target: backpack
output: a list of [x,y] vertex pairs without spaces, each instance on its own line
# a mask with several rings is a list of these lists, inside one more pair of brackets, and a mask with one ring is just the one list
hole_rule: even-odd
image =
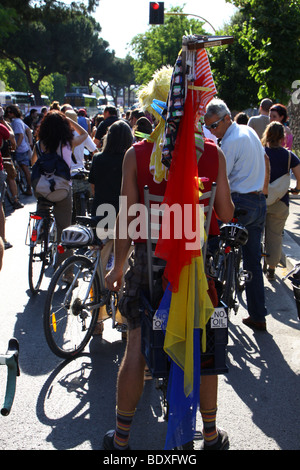
[[38,158],[32,168],[32,173],[31,177],[32,181],[32,186],[35,192],[52,202],[57,202],[61,201],[67,197],[71,189],[70,183],[71,179],[70,169],[62,156],[62,147],[60,147],[61,155],[57,153],[46,153],[41,151],[39,141],[36,145],[36,150],[38,154]]

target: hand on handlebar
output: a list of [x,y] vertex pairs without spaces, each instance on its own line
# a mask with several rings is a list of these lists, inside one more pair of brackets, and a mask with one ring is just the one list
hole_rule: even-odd
[[289,191],[290,193],[295,194],[299,194],[300,190],[300,189],[294,188],[290,188]]

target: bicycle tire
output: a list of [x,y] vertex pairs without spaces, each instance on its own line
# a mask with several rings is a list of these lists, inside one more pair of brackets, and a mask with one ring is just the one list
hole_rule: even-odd
[[30,246],[29,261],[28,275],[30,291],[35,294],[39,291],[44,274],[46,265],[46,257],[48,246],[48,231],[43,223],[41,228],[44,227],[44,231],[40,235],[40,237],[38,241]]
[[78,192],[74,194],[73,195],[73,202],[72,219],[72,223],[75,224],[76,222],[76,217],[79,216],[86,216],[87,214],[87,206],[86,197],[81,197],[82,193]]
[[240,247],[235,258],[235,274],[236,278],[235,283],[236,281],[236,287],[239,292],[243,292],[245,289],[246,284],[246,280],[241,278],[241,273],[243,272],[243,268],[242,263],[243,265],[242,255],[242,251]]
[[17,170],[18,173],[17,180],[18,185],[22,194],[25,194],[27,190],[27,182],[25,174],[22,168],[18,167]]
[[57,229],[55,219],[50,219],[48,234],[47,256],[47,265],[50,266],[55,266],[56,259],[57,253]]
[[[75,357],[84,350],[91,337],[97,321],[99,308],[93,308],[93,305],[99,304],[100,300],[100,285],[97,272],[94,277],[91,289],[88,291],[94,265],[90,259],[83,255],[74,255],[64,261],[60,267],[55,273],[50,283],[48,290],[45,304],[43,321],[46,340],[51,351],[57,356],[66,359],[70,359]],[[64,275],[71,273],[74,276],[71,284],[64,282]],[[88,302],[83,301],[87,297]]]
[[80,215],[86,216],[87,214],[87,202],[86,195],[85,193],[83,198],[81,195],[80,200],[80,210],[81,214]]
[[226,259],[226,265],[224,277],[224,289],[222,295],[222,300],[229,309],[233,308],[234,304],[233,294],[235,289],[235,274],[234,255],[233,251],[232,251],[227,254]]

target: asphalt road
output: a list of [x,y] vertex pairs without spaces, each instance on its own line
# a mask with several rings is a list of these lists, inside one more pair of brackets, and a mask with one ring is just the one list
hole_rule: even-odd
[[[0,450],[100,450],[103,434],[114,426],[116,376],[125,346],[119,333],[113,332],[107,320],[103,339],[93,338],[82,356],[69,363],[63,361],[52,354],[45,341],[42,324],[42,314],[45,295],[51,272],[44,279],[41,292],[35,297],[30,296],[27,276],[29,248],[24,244],[29,211],[34,209],[34,199],[29,197],[26,201],[26,207],[16,211],[6,218],[7,239],[13,244],[13,248],[5,252],[4,263],[0,278],[1,299],[0,320],[1,329],[0,342],[0,352],[5,352],[9,338],[14,336],[19,340],[21,374],[17,382],[17,391],[11,414],[7,417],[0,417]],[[299,404],[300,366],[299,332],[300,328],[293,296],[289,283],[280,280],[286,269],[282,268],[274,284],[265,281],[267,307],[269,312],[267,319],[268,332],[255,333],[242,324],[242,318],[247,315],[243,298],[237,315],[231,315],[229,333],[228,356],[229,373],[219,377],[218,424],[229,433],[231,450],[300,450]],[[167,424],[164,420],[160,393],[155,389],[155,380],[148,380],[135,417],[131,438],[131,449],[163,450]],[[5,368],[0,366],[0,405],[3,399],[5,384]],[[198,428],[201,432],[201,420],[199,415]],[[196,444],[196,449],[200,444],[200,439]]]

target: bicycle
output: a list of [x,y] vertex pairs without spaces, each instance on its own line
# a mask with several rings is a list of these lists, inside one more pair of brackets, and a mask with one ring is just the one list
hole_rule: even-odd
[[296,263],[294,267],[289,271],[283,279],[283,281],[287,279],[291,281],[293,289],[294,297],[296,303],[298,318],[300,321],[300,262]]
[[78,225],[71,226],[63,230],[59,250],[69,249],[78,250],[75,254],[66,259],[56,271],[50,282],[45,303],[43,319],[44,331],[47,343],[52,352],[59,357],[66,359],[74,358],[84,350],[92,335],[97,322],[100,307],[105,306],[108,317],[112,319],[112,327],[124,332],[124,326],[116,321],[116,314],[118,302],[118,296],[116,292],[108,291],[105,287],[101,256],[101,250],[105,242],[98,239],[96,232],[97,218],[93,217],[77,217]]
[[237,300],[238,294],[244,290],[246,282],[249,282],[252,278],[252,273],[241,268],[242,256],[242,246],[246,244],[248,240],[248,232],[246,228],[238,223],[238,216],[242,215],[240,211],[236,211],[233,219],[231,223],[220,225],[220,234],[218,237],[218,246],[215,252],[208,257],[208,271],[209,275],[218,281],[220,286],[220,300],[227,306],[229,310],[233,309],[236,315],[239,305]]
[[30,249],[29,254],[29,263],[28,272],[29,286],[32,294],[36,294],[39,291],[44,274],[47,266],[54,266],[55,264],[57,249],[57,232],[55,220],[52,209],[54,203],[42,198],[38,198],[38,211],[29,213],[29,219],[26,236],[25,244],[29,245]]
[[0,365],[5,365],[7,368],[7,377],[6,390],[5,394],[4,403],[1,409],[1,416],[8,416],[11,410],[13,403],[15,395],[16,387],[16,378],[20,376],[19,361],[19,344],[17,338],[10,338],[7,351],[5,355],[0,355]]
[[77,216],[85,216],[90,214],[91,207],[90,206],[90,185],[88,179],[89,171],[84,169],[80,169],[72,173],[71,177],[72,179],[73,208],[72,217],[72,223],[75,223]]

